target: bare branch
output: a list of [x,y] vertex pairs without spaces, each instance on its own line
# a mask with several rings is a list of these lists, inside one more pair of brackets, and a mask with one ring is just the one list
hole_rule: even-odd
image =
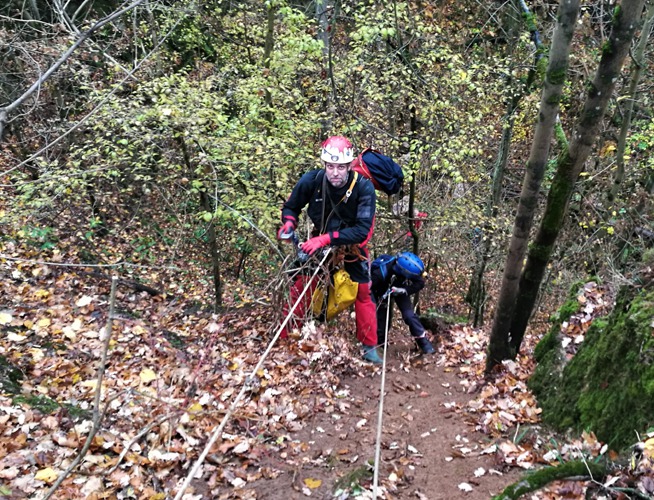
[[[0,176],[5,175],[16,170],[24,165],[37,158],[38,156],[58,143],[71,133],[77,129],[100,110],[107,101],[117,92],[128,79],[133,78],[133,74],[143,65],[168,38],[186,16],[180,16],[176,22],[152,50],[135,66],[133,70],[128,73],[126,77],[121,80],[101,102],[84,116],[81,120],[61,135],[21,162],[17,165],[3,172],[0,172]],[[0,108],[0,138],[2,137],[3,127],[7,120],[7,115],[6,108]]]
[[124,8],[111,14],[99,21],[81,35],[77,41],[65,52],[60,57],[37,81],[18,98],[13,102],[6,106],[0,109],[0,138],[2,135],[2,130],[4,122],[2,119],[4,114],[5,120],[8,115],[19,106],[45,82],[52,74],[56,72],[59,68],[83,42],[91,36],[95,31],[126,13],[145,1],[143,0],[137,0]]
[[159,425],[165,421],[173,418],[173,415],[164,415],[155,420],[151,422],[147,425],[127,443],[121,452],[115,464],[108,470],[102,474],[106,476],[111,474],[118,468],[122,461],[129,451],[133,445],[145,435],[154,427],[157,425]]
[[65,479],[79,464],[89,449],[94,438],[99,430],[110,401],[109,400],[101,412],[100,406],[102,389],[102,383],[106,367],[109,346],[111,338],[112,327],[115,308],[116,291],[118,280],[117,276],[113,276],[110,297],[110,308],[106,327],[102,353],[97,375],[96,387],[93,411],[93,426],[87,437],[83,446],[77,456],[70,465],[57,479],[45,495],[44,500],[48,500],[55,492]]

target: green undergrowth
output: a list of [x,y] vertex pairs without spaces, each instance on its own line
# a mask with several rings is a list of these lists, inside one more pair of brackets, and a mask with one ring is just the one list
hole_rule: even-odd
[[534,357],[537,363],[537,366],[529,382],[530,387],[534,393],[541,394],[560,378],[562,370],[565,364],[563,354],[559,348],[560,344],[559,334],[562,323],[569,320],[572,315],[578,312],[579,308],[578,294],[580,289],[584,284],[580,281],[571,286],[569,295],[565,303],[551,317],[552,325],[549,331],[540,341],[536,346],[534,350]]
[[334,496],[342,495],[345,491],[350,491],[354,494],[360,493],[362,489],[361,483],[372,478],[373,474],[370,461],[369,462],[345,474],[337,480],[334,486]]
[[638,440],[638,435],[654,424],[654,337],[652,333],[652,319],[654,315],[654,290],[625,286],[618,294],[615,308],[609,316],[593,320],[576,355],[566,363],[558,334],[561,322],[572,314],[573,304],[569,300],[562,308],[557,322],[536,348],[535,355],[538,366],[529,383],[543,410],[543,422],[559,430],[593,431],[599,439],[616,449],[622,449]]
[[64,409],[73,420],[87,419],[91,418],[90,412],[70,403],[60,403],[52,399],[42,395],[34,395],[22,394],[22,382],[24,378],[23,372],[17,367],[11,364],[4,356],[0,356],[0,392],[7,394],[12,396],[12,404],[17,406],[23,404],[33,408],[44,414],[51,414],[60,409]]
[[74,420],[91,419],[91,414],[90,412],[79,407],[68,403],[61,404],[54,400],[45,396],[40,395],[36,396],[32,395],[24,395],[16,395],[11,401],[15,405],[25,404],[39,411],[44,414],[51,414],[62,408],[67,411],[68,415]]

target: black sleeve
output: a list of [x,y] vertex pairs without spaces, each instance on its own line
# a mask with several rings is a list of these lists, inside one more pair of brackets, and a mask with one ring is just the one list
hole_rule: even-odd
[[297,226],[302,209],[307,206],[315,189],[318,175],[321,171],[319,168],[308,172],[303,175],[293,189],[289,197],[282,207],[282,212],[281,217],[283,223],[290,220]]
[[409,279],[405,279],[402,287],[404,287],[409,295],[414,294],[418,292],[424,288],[425,284],[425,280],[420,276],[415,278]]

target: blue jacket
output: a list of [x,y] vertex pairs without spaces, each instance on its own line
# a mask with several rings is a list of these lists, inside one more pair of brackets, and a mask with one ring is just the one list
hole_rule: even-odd
[[[299,180],[282,209],[282,222],[292,221],[297,225],[302,209],[308,205],[307,214],[315,227],[314,231],[315,235],[329,233],[331,238],[331,244],[336,246],[356,244],[365,245],[373,234],[376,202],[376,194],[373,184],[367,179],[359,175],[348,199],[344,198],[352,182],[354,172],[350,171],[347,181],[343,187],[336,189],[326,180],[324,169],[317,169],[305,173]],[[323,218],[323,203],[324,207],[324,221]]]

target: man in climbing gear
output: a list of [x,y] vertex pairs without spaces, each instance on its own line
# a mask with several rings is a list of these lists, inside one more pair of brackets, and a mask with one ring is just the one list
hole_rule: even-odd
[[[403,321],[409,326],[410,333],[420,351],[424,354],[433,354],[435,351],[427,336],[424,328],[414,310],[410,297],[422,289],[426,283],[423,277],[425,268],[421,259],[416,255],[410,252],[403,252],[395,256],[383,255],[374,260],[372,267],[372,293],[377,306],[377,337],[380,345],[385,347],[387,331],[386,327],[387,309],[390,304],[391,309],[394,301],[401,313]],[[392,323],[390,310],[388,324]]]
[[[313,225],[312,237],[301,245],[302,250],[311,256],[325,246],[344,247],[344,269],[358,286],[355,303],[356,323],[356,335],[362,346],[364,359],[375,364],[383,363],[376,350],[377,338],[375,307],[370,294],[370,265],[369,252],[366,245],[372,235],[374,226],[376,196],[373,184],[367,179],[351,170],[351,163],[355,157],[352,143],[344,136],[331,136],[323,142],[320,157],[323,168],[307,172],[299,180],[282,209],[282,225],[277,236],[282,240],[297,227],[300,214],[303,208],[308,206],[307,214]],[[291,303],[295,303],[305,286],[309,285],[305,299],[297,306],[290,324],[300,329],[310,303],[310,299],[318,281],[308,284],[309,277],[299,273],[290,291]],[[282,330],[281,336],[286,338],[288,331]]]

